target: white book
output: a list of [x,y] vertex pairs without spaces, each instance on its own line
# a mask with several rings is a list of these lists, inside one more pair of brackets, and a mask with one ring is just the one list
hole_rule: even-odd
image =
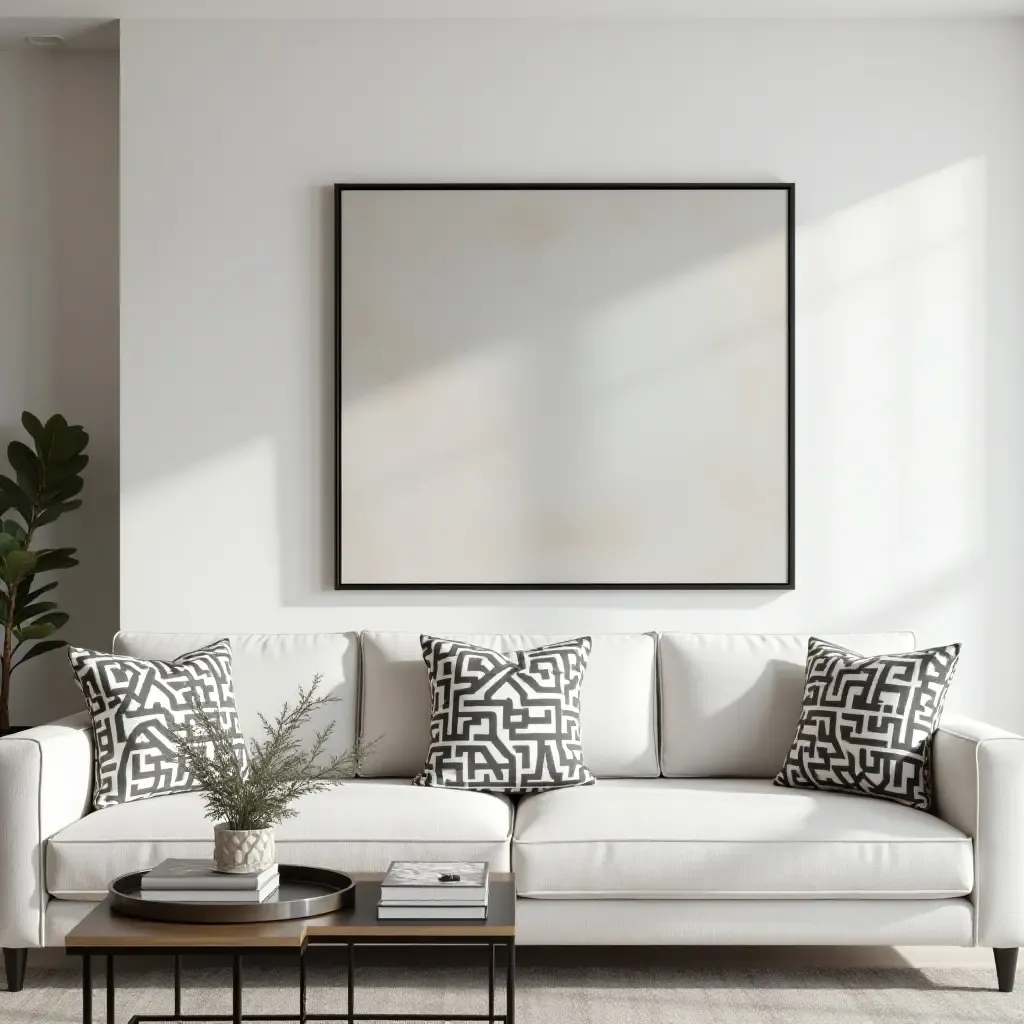
[[260,890],[212,890],[208,889],[186,890],[149,890],[141,893],[143,899],[158,902],[219,903],[262,903],[279,889],[279,876],[275,874]]
[[422,898],[410,897],[403,895],[382,895],[377,905],[388,906],[419,906],[426,907],[452,905],[471,907],[487,906],[488,898],[485,893],[482,897],[478,897],[462,899],[442,896]]
[[384,920],[475,919],[484,920],[487,915],[487,906],[455,905],[390,905],[378,904],[378,920]]
[[487,862],[433,862],[393,861],[381,885],[381,900],[383,904],[400,903],[485,904],[488,896],[489,869]]
[[398,890],[386,891],[382,889],[380,900],[381,905],[460,905],[473,906],[486,905],[488,898],[487,890],[471,892],[429,891],[423,892]]
[[278,876],[278,865],[274,864],[260,872],[246,873],[228,873],[216,871],[211,860],[167,858],[145,874],[141,882],[141,888],[147,891],[152,889],[189,890],[259,890],[273,877]]

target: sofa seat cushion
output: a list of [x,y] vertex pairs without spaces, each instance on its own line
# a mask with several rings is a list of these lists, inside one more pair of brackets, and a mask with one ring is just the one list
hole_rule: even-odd
[[513,864],[519,896],[549,898],[674,898],[913,899],[958,897],[969,893],[973,886],[973,857],[971,840],[949,824],[925,812],[860,796],[778,788],[769,780],[702,779],[600,780],[596,786],[554,791],[524,798],[518,807],[513,844]]
[[[352,871],[384,871],[392,859],[457,860],[488,860],[495,871],[509,871],[509,847],[513,816],[511,803],[505,797],[479,792],[414,788],[407,782],[384,780],[356,780],[301,799],[295,806],[299,814],[276,827],[277,855],[282,863],[303,864]],[[213,857],[212,822],[205,817],[201,793],[185,793],[111,807],[88,814],[50,838],[46,854],[47,891],[57,898],[99,900],[105,896],[109,882],[123,873],[150,868],[166,857]]]

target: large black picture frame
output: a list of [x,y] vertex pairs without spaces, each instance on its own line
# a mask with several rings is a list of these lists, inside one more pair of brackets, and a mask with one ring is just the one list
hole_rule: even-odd
[[[795,441],[795,183],[787,182],[500,183],[455,182],[435,183],[378,183],[361,182],[334,184],[334,354],[335,365],[334,452],[334,571],[336,591],[503,591],[507,590],[706,591],[793,591],[796,582]],[[346,582],[343,577],[342,495],[342,376],[343,354],[342,319],[342,237],[344,193],[366,190],[387,191],[572,190],[770,190],[784,192],[786,199],[786,474],[786,577],[778,581],[726,582],[530,582],[461,583],[457,582]]]

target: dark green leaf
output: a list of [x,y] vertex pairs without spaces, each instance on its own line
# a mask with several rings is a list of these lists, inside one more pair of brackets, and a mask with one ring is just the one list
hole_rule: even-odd
[[71,450],[76,455],[84,452],[89,443],[90,437],[89,433],[79,426],[72,427]]
[[71,501],[50,505],[41,513],[37,516],[35,521],[37,526],[42,526],[53,522],[66,512],[74,510],[80,507],[82,502],[76,499]]
[[72,425],[56,433],[52,449],[52,462],[57,463],[64,463],[75,457],[79,456],[84,450],[88,443],[88,435],[80,426]]
[[45,549],[38,552],[34,573],[39,573],[61,569],[70,568],[78,564],[78,560],[73,557],[75,548],[56,548],[54,549]]
[[32,500],[13,479],[0,473],[0,493],[7,508],[15,508],[22,516],[28,522],[32,512],[33,504]]
[[57,627],[45,622],[41,622],[14,629],[15,635],[21,643],[32,640],[42,639],[49,636],[56,631]]
[[52,611],[58,607],[57,602],[45,601],[34,604],[27,604],[15,606],[15,622],[19,625],[26,623],[31,619],[38,615]]
[[51,461],[57,435],[67,428],[67,420],[58,413],[48,419],[44,426],[41,457],[46,461]]
[[[40,596],[50,591],[59,585],[59,581],[53,581],[26,594],[22,599],[26,604],[37,599]],[[27,577],[22,580],[22,587],[27,583],[31,586],[31,577]]]
[[80,454],[87,445],[88,435],[80,425],[69,425],[64,416],[56,415],[49,419],[44,428],[40,457],[51,467],[63,463]]
[[44,425],[36,416],[29,412],[24,411],[21,418],[23,426],[36,443],[38,451],[44,437]]
[[77,454],[64,461],[54,460],[46,463],[46,488],[52,487],[58,483],[79,475],[88,464],[89,458],[86,454]]
[[0,490],[10,493],[12,497],[18,497],[20,490],[15,480],[5,474],[0,474]]
[[52,632],[62,628],[66,625],[70,618],[69,614],[61,611],[49,611],[37,617],[36,620],[29,625],[21,627],[23,633],[28,629],[35,629],[39,627],[48,627]]
[[33,645],[14,665],[15,668],[30,659],[37,656],[62,647],[66,646],[67,641],[59,639],[45,639]]
[[24,542],[26,535],[24,527],[13,519],[4,521],[2,528],[2,532],[16,539],[20,542]]
[[8,445],[8,460],[16,472],[18,484],[24,493],[32,500],[37,496],[42,478],[42,465],[35,452],[22,442],[15,440]]
[[8,552],[3,558],[5,577],[8,583],[14,583],[23,577],[31,574],[36,570],[37,560],[37,554],[20,549],[16,549]]
[[84,481],[79,475],[69,478],[47,483],[41,495],[42,500],[47,503],[61,502],[69,500],[79,493],[83,489]]
[[0,559],[4,558],[8,553],[23,548],[22,541],[6,532],[0,532]]
[[45,483],[45,478],[48,477],[55,461],[55,450],[57,443],[57,439],[63,428],[62,424],[67,423],[61,416],[51,416],[43,426],[41,438],[35,443],[42,467],[41,483]]

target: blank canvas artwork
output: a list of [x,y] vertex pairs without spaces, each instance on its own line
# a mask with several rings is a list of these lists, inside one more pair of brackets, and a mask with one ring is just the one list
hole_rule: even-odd
[[336,186],[337,400],[336,580],[338,587],[788,587],[793,586],[792,447],[792,186],[342,186]]

